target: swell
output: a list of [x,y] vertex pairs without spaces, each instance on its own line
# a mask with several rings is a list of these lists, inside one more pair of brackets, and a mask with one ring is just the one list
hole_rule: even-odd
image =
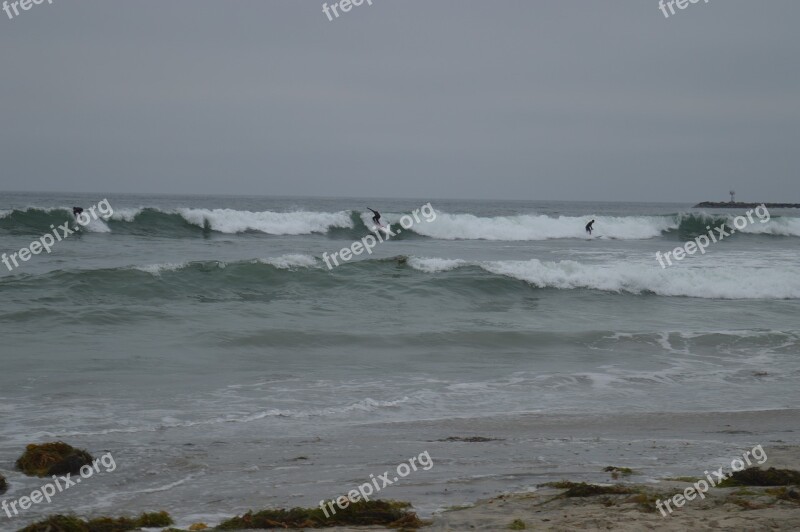
[[534,259],[523,261],[476,261],[398,256],[390,259],[371,259],[348,263],[329,271],[318,258],[305,255],[288,255],[274,258],[229,263],[209,261],[174,264],[162,264],[91,270],[58,270],[42,275],[21,274],[0,278],[0,294],[13,300],[16,292],[34,302],[33,292],[48,300],[118,296],[137,300],[160,299],[189,299],[204,302],[228,300],[259,300],[285,297],[289,286],[294,297],[311,300],[326,294],[392,290],[397,293],[436,289],[441,295],[456,294],[500,298],[519,294],[521,284],[531,290],[565,291],[584,290],[633,296],[690,297],[708,299],[800,299],[800,266],[793,264],[772,265],[768,275],[761,269],[754,269],[746,265],[722,264],[699,268],[677,267],[662,269],[656,263],[648,264],[625,261],[591,264],[571,260],[545,261]]
[[[716,347],[754,348],[787,344],[796,345],[800,340],[800,333],[792,331],[755,330],[733,331],[717,331],[697,333],[675,332],[650,332],[622,333],[612,330],[597,330],[577,332],[553,331],[461,330],[433,332],[421,331],[414,335],[386,331],[381,332],[381,347],[418,347],[423,348],[433,345],[467,345],[489,349],[503,345],[549,347],[567,344],[605,348],[616,348],[629,345],[637,346],[643,343],[674,353],[676,345],[682,349],[685,345]],[[237,333],[221,338],[217,335],[211,340],[223,347],[330,347],[334,346],[349,347],[358,346],[366,348],[375,347],[375,332],[322,331],[287,329],[271,329],[263,332],[241,334]]]
[[377,345],[382,349],[417,350],[425,353],[434,348],[440,354],[449,351],[463,352],[463,348],[494,353],[518,350],[525,352],[535,345],[538,352],[546,352],[550,350],[584,352],[588,349],[615,353],[622,356],[640,354],[644,347],[648,352],[668,355],[673,363],[686,357],[688,353],[707,352],[724,353],[731,356],[744,355],[748,360],[753,353],[788,354],[795,352],[800,344],[800,331],[787,331],[747,329],[698,332],[662,331],[645,331],[626,333],[601,328],[585,331],[505,330],[480,329],[455,327],[451,330],[435,331],[396,332],[390,329],[380,331],[378,343],[375,331],[337,330],[315,331],[308,328],[273,328],[257,331],[235,331],[222,335],[217,332],[203,336],[206,342],[225,350],[245,348],[270,349],[330,349],[374,351]]

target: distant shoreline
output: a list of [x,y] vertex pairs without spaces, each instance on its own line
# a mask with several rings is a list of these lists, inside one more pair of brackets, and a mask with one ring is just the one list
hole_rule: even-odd
[[695,205],[694,208],[754,208],[763,205],[768,208],[800,208],[800,203],[759,203],[737,202],[713,202],[705,201]]

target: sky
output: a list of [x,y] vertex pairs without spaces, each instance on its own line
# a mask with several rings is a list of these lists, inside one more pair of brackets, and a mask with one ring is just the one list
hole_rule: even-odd
[[0,10],[0,190],[134,193],[672,202],[726,200],[732,187],[741,201],[800,201],[800,30],[800,3],[795,0],[702,0],[665,18],[656,0],[372,0],[329,21],[318,0],[46,0],[11,19]]

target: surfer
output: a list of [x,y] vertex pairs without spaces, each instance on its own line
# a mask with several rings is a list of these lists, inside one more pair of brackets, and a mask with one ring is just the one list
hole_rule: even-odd
[[588,234],[591,235],[593,230],[593,225],[595,221],[593,218],[589,223],[586,224],[585,229]]
[[73,216],[77,217],[79,214],[83,213],[83,209],[79,207],[73,207]]
[[374,215],[372,218],[376,225],[382,227],[382,225],[380,222],[381,214],[377,211],[374,210],[370,208],[367,209],[374,213]]

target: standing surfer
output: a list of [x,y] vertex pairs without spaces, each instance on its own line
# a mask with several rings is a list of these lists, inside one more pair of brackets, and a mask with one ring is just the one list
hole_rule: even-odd
[[374,215],[372,219],[375,223],[377,226],[382,227],[382,225],[380,222],[381,214],[377,211],[374,210],[370,208],[367,209],[374,213]]
[[593,230],[593,225],[595,222],[595,220],[593,219],[588,223],[586,224],[585,229],[588,234],[591,235]]

